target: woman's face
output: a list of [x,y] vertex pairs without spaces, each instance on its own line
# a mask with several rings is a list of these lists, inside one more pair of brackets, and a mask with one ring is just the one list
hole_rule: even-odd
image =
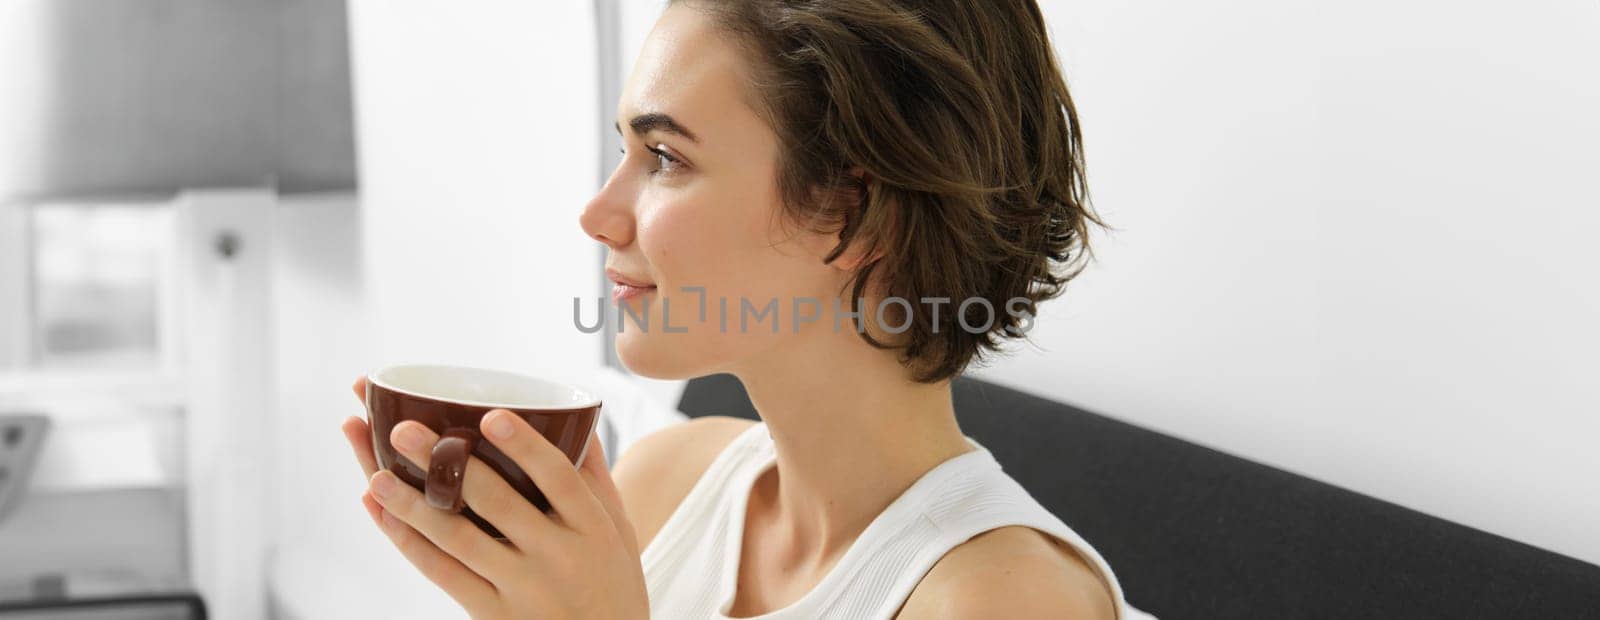
[[[641,315],[648,306],[646,330],[626,316],[616,342],[620,360],[636,373],[664,379],[680,379],[729,370],[821,331],[833,331],[833,300],[849,274],[821,261],[837,237],[810,233],[801,226],[785,225],[776,181],[779,145],[775,133],[746,101],[742,50],[696,8],[678,2],[667,9],[646,41],[620,99],[617,119],[625,150],[622,162],[579,219],[585,232],[610,248],[606,268],[611,279],[656,287],[618,303]],[[800,313],[820,319],[796,325],[794,311],[798,298],[818,299],[816,307],[800,301]],[[757,318],[775,300],[777,313]],[[839,330],[849,332],[848,318]]]

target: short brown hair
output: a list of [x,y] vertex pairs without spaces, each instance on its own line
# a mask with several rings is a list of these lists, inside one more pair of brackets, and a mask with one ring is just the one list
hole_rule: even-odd
[[[1036,303],[1058,296],[1087,263],[1089,222],[1104,226],[1089,204],[1078,117],[1048,38],[1045,22],[1035,0],[692,0],[753,52],[750,95],[781,141],[778,186],[791,220],[841,235],[841,242],[825,260],[832,262],[855,242],[867,258],[852,276],[850,303],[856,309],[875,274],[875,292],[919,303],[924,297],[954,300],[935,322],[931,312],[912,312],[909,328],[888,344],[862,333],[874,347],[903,349],[902,363],[913,369],[916,381],[930,383],[953,377],[1009,337],[1023,336],[1021,321],[1003,310],[1010,299],[1027,298],[1031,314]],[[955,305],[973,297],[990,301],[990,315],[965,317],[968,325],[982,325],[988,316],[996,318],[988,331],[974,334],[958,325]],[[860,199],[832,200],[843,192]]]

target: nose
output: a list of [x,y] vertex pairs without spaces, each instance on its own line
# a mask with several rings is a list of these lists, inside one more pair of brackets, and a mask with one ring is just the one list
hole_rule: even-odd
[[617,177],[613,176],[589,202],[580,215],[579,222],[586,234],[614,250],[624,248],[633,242],[635,228],[634,201],[617,181]]

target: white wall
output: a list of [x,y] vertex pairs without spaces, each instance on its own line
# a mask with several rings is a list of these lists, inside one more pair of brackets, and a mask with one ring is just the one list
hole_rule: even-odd
[[[261,473],[274,458],[266,439],[272,436],[274,338],[271,280],[275,196],[267,189],[209,189],[184,192],[174,203],[181,299],[177,312],[183,326],[182,373],[186,386],[183,436],[187,566],[195,586],[214,616],[246,620],[266,617],[265,585],[267,540],[272,525],[266,515],[269,500]],[[229,235],[237,241],[231,257],[218,251],[219,241]]]
[[582,234],[576,219],[597,186],[597,95],[593,17],[590,2],[397,2],[356,0],[350,4],[363,204],[364,260],[380,360],[463,363],[560,376],[581,376],[601,364],[599,336],[581,334],[572,324],[572,298],[582,295],[592,309],[598,295],[599,245]]
[[[275,399],[274,451],[282,454],[272,461],[270,515],[275,545],[307,545],[323,548],[336,544],[352,532],[376,532],[357,500],[367,486],[338,428],[346,417],[365,415],[349,386],[372,365],[372,341],[361,278],[360,210],[357,196],[347,193],[279,196],[273,219],[272,287],[273,297],[272,323],[275,339],[273,375]],[[326,505],[331,509],[308,511],[307,506]]]
[[1600,454],[1600,393],[1593,388],[1600,365],[1600,243],[1600,190],[1589,180],[1600,166],[1600,36],[1600,6],[1592,2],[1466,3],[1103,2],[1043,0],[1084,121],[1092,192],[1102,213],[1121,231],[1100,239],[1098,264],[1044,312],[1033,334],[1037,347],[985,369],[984,376],[1406,506],[1593,562],[1600,562]]
[[286,620],[372,617],[395,618],[464,618],[460,608],[404,561],[368,517],[359,499],[367,484],[338,427],[346,417],[365,415],[349,388],[352,381],[375,364],[374,335],[361,268],[361,212],[358,197],[345,193],[280,196],[273,212],[272,321],[275,338],[273,442],[267,486],[270,530],[267,570],[270,617]]
[[[581,233],[576,218],[596,186],[597,128],[593,28],[589,3],[400,3],[358,0],[349,4],[361,195],[286,199],[279,213],[279,261],[276,272],[281,436],[278,443],[296,456],[276,464],[281,483],[274,491],[278,521],[270,572],[272,605],[280,617],[462,617],[460,610],[409,566],[370,523],[357,502],[364,485],[336,429],[340,419],[362,413],[347,387],[357,374],[386,363],[420,361],[470,364],[583,380],[601,366],[600,340],[572,327],[572,297],[598,295],[599,246]],[[333,506],[306,513],[306,506]]]
[[0,2],[0,85],[7,93],[5,112],[0,114],[0,153],[0,197],[11,198],[16,192],[15,188],[36,184],[46,173],[46,166],[38,154],[48,147],[48,133],[43,121],[49,117],[51,103],[44,94],[50,83],[54,54],[52,33],[47,25],[52,6],[41,2]]

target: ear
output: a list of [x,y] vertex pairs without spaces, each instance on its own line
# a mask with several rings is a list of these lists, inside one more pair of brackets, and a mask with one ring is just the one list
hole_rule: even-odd
[[[858,226],[865,215],[865,211],[869,206],[868,201],[872,180],[872,176],[860,167],[851,167],[848,174],[857,180],[850,186],[838,189],[833,199],[842,202],[847,216],[845,227],[827,236],[828,244],[827,252],[831,253],[844,239],[846,230]],[[852,273],[869,262],[882,257],[882,249],[868,255],[862,238],[858,232],[850,246],[846,247],[830,264],[835,269]]]

